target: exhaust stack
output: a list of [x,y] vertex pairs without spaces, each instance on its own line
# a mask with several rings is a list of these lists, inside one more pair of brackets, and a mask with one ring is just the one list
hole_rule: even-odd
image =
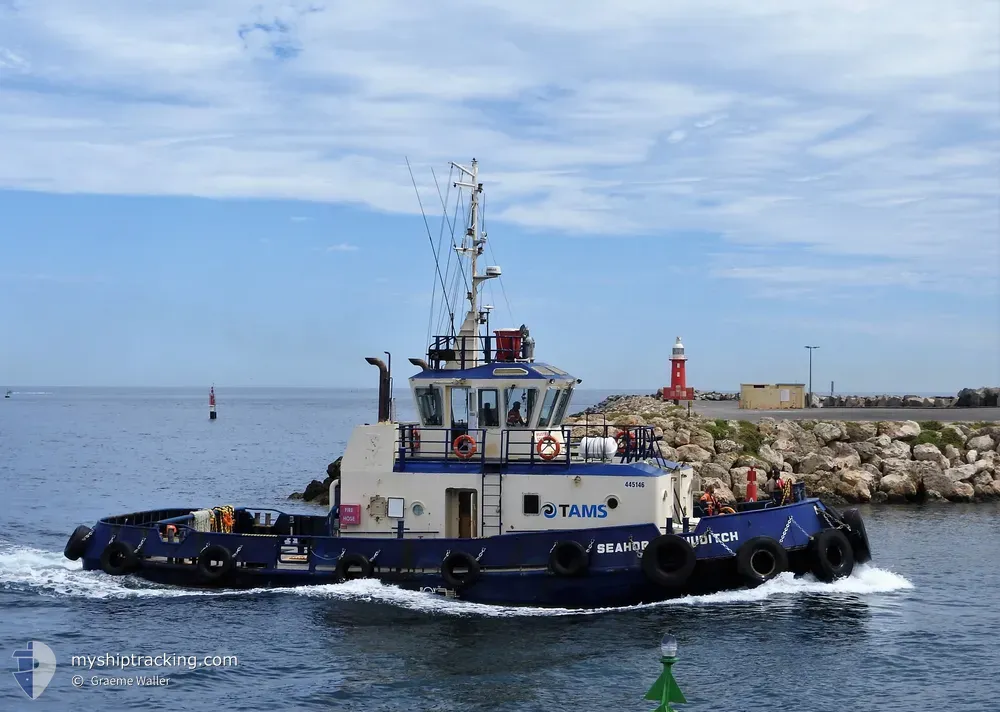
[[374,357],[366,357],[366,361],[370,364],[378,367],[380,371],[378,402],[378,422],[388,422],[390,419],[390,402],[391,398],[390,381],[390,374],[386,365],[381,359]]

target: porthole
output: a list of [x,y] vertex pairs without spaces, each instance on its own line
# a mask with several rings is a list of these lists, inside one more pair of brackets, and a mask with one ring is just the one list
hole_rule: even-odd
[[607,507],[612,510],[616,509],[620,503],[619,497],[612,495],[608,497],[607,496],[606,501]]
[[413,502],[411,505],[411,511],[414,516],[420,516],[424,513],[425,509],[424,505],[420,502]]

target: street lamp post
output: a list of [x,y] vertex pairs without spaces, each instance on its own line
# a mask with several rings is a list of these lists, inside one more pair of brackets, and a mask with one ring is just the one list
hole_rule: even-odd
[[657,680],[646,694],[644,699],[656,702],[660,705],[651,712],[676,712],[670,703],[685,704],[687,701],[673,677],[671,669],[673,664],[677,661],[677,638],[668,632],[662,639],[660,647],[663,670]]
[[812,354],[814,349],[821,348],[818,346],[805,346],[809,351],[809,394],[808,398],[809,402],[807,407],[812,407],[813,405],[812,373]]

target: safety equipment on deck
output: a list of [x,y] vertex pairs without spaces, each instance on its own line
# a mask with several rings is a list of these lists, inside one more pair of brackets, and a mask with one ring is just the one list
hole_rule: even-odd
[[642,553],[641,564],[643,572],[650,581],[659,586],[667,588],[676,588],[684,585],[693,573],[696,563],[696,555],[694,549],[687,540],[676,534],[662,534],[652,540]]
[[[466,587],[477,581],[481,573],[481,568],[477,559],[467,552],[453,551],[446,556],[441,565],[441,575],[447,585],[455,589]],[[458,573],[458,569],[465,569],[465,573]]]
[[225,547],[217,544],[211,544],[201,551],[197,560],[197,569],[203,579],[210,582],[218,582],[227,576],[233,568],[235,564],[232,553]]
[[840,578],[848,577],[852,573],[855,561],[851,544],[846,535],[838,529],[830,528],[822,531],[812,539],[811,545],[812,569],[817,578],[828,583]]
[[93,534],[93,530],[85,525],[79,525],[73,532],[69,538],[64,549],[64,556],[71,560],[78,560],[86,551],[88,546],[89,540]]
[[635,437],[632,433],[626,430],[618,432],[615,437],[616,442],[618,446],[618,453],[623,455],[631,452],[633,448]]
[[863,564],[868,562],[872,559],[869,540],[863,520],[859,511],[857,508],[851,508],[844,511],[843,516],[839,518],[849,526],[851,531],[847,533],[847,537],[851,544],[853,550],[855,562],[859,564]]
[[465,460],[469,459],[476,453],[476,441],[471,435],[464,434],[456,437],[453,443],[453,452],[458,457]]
[[[367,557],[359,553],[351,553],[345,555],[339,559],[335,572],[339,580],[344,581],[367,578],[371,576],[373,568],[372,564]],[[351,569],[356,567],[360,571],[352,571]]]
[[113,576],[124,575],[138,568],[139,560],[132,547],[124,541],[116,540],[108,544],[102,553],[100,561],[102,570],[106,573]]
[[584,574],[589,567],[589,556],[586,550],[579,542],[569,540],[556,542],[550,553],[548,562],[549,568],[556,575],[564,577],[575,577]]
[[421,440],[420,430],[414,426],[411,431],[411,452],[416,452],[420,450]]
[[554,459],[560,453],[560,444],[552,435],[548,434],[540,438],[536,446],[536,450],[541,458],[548,461]]
[[789,564],[787,552],[777,540],[766,536],[757,536],[748,540],[739,547],[736,557],[737,572],[750,584],[755,585],[761,584],[788,570]]

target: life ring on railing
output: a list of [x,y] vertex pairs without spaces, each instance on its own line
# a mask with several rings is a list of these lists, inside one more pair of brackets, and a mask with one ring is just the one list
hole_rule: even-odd
[[[462,434],[455,438],[453,442],[453,453],[459,458],[465,460],[470,459],[475,453],[477,448],[475,439],[471,436],[467,434]],[[462,446],[467,444],[466,449],[462,450]]]
[[736,514],[735,510],[731,507],[727,506],[723,506],[722,508],[721,506],[719,513],[722,514]]
[[[539,456],[544,460],[551,460],[558,456],[561,448],[558,440],[551,435],[548,434],[540,438],[536,446],[536,450]],[[545,446],[543,450],[543,445]]]
[[420,432],[418,428],[414,427],[411,431],[411,439],[410,446],[411,452],[416,452],[420,450],[421,439]]
[[177,527],[173,524],[169,524],[165,526],[164,535],[168,541],[174,541],[177,535]]
[[633,448],[635,437],[629,430],[623,430],[618,432],[615,438],[618,449],[618,454],[625,454],[631,451]]

